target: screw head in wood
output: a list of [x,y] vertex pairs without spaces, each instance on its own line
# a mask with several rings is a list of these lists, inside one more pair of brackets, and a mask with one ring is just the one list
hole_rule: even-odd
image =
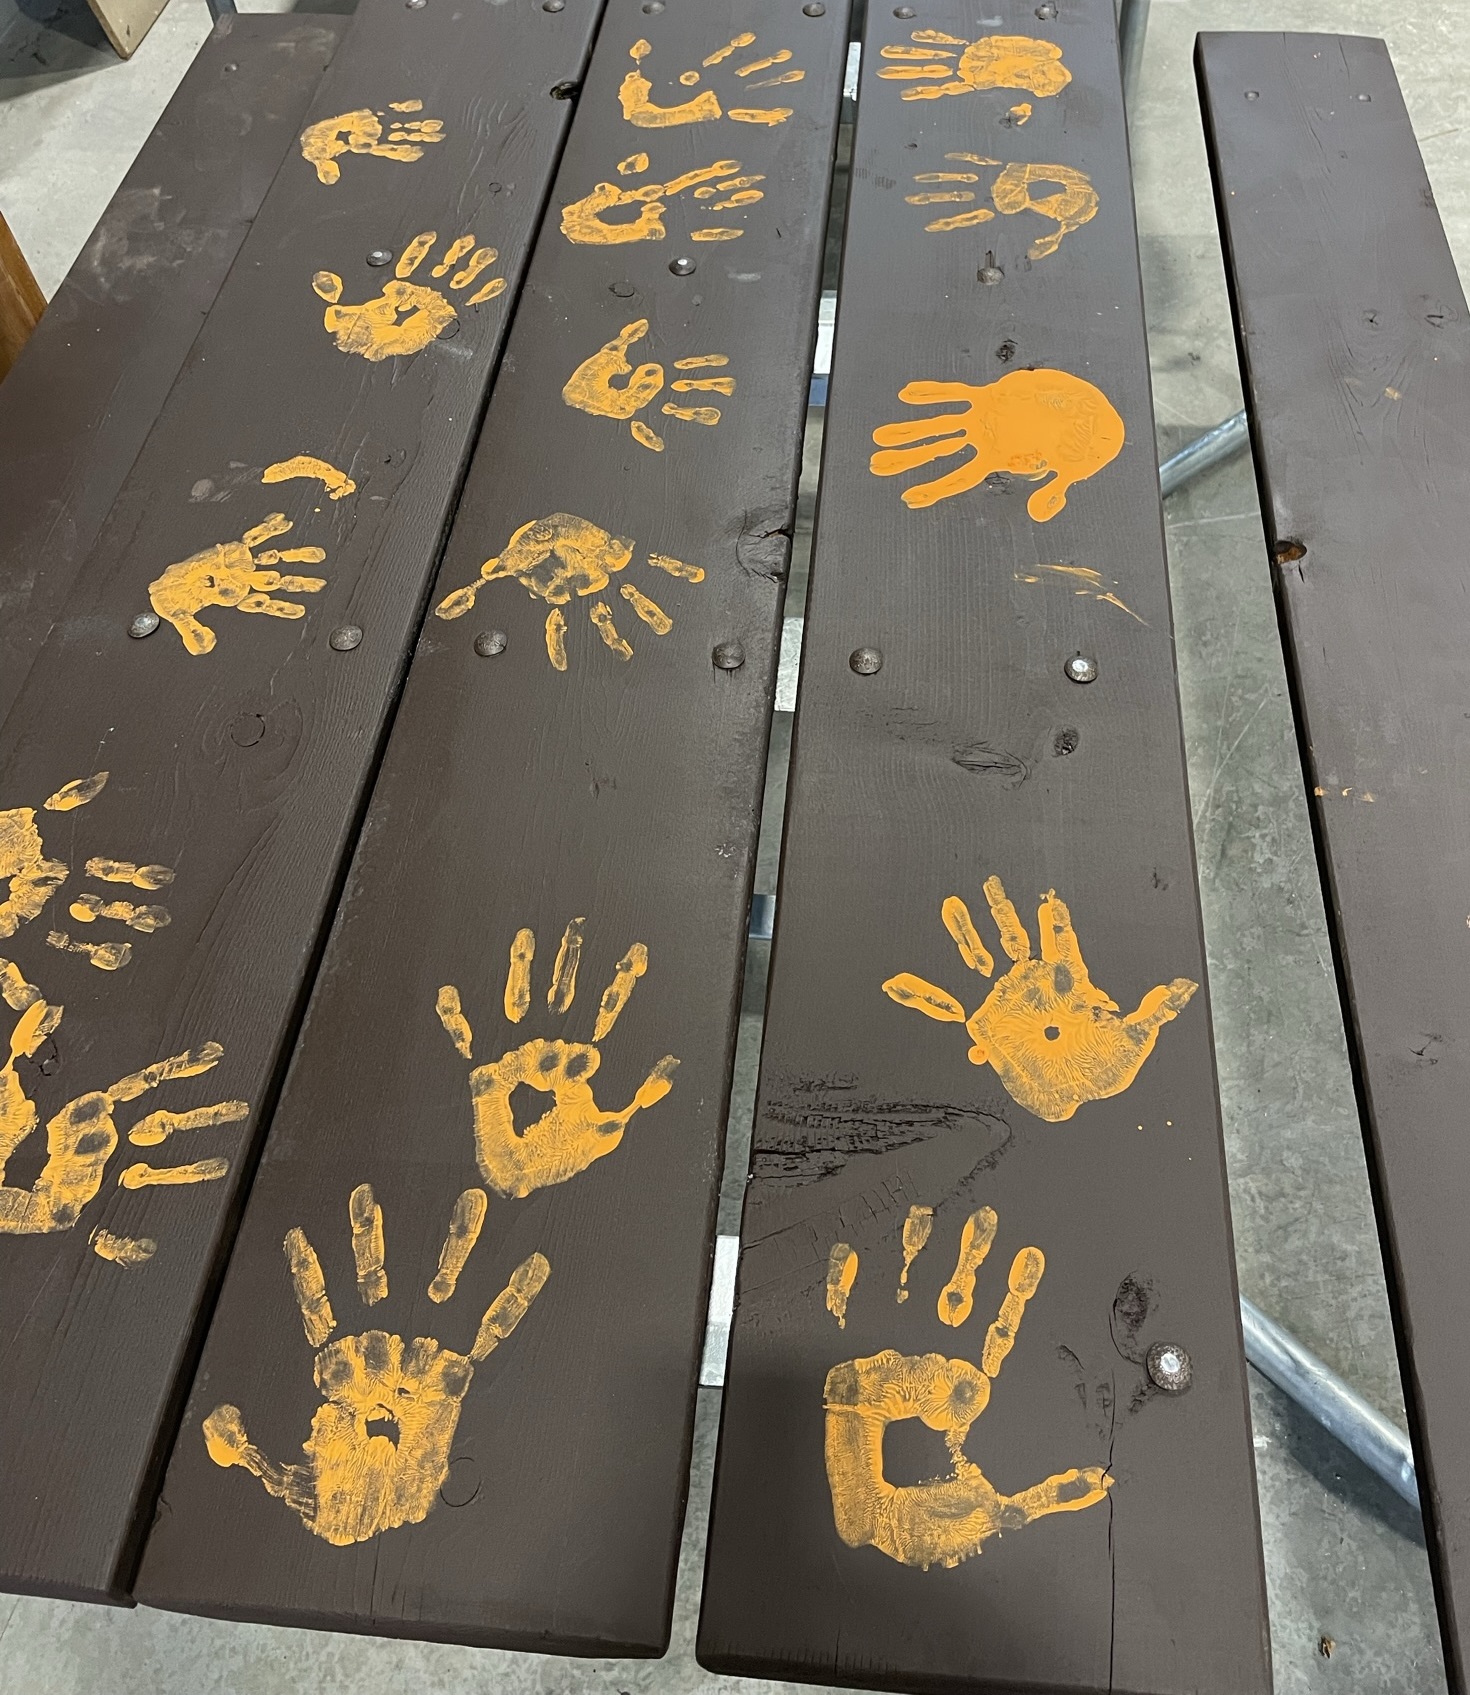
[[737,640],[727,640],[716,645],[712,651],[712,662],[719,669],[731,671],[741,668],[745,662],[745,655],[742,643]]
[[805,16],[815,18],[825,15],[825,6],[821,0],[808,0],[807,4],[803,5],[802,11]]
[[1068,659],[1064,667],[1065,673],[1069,680],[1079,684],[1089,684],[1095,681],[1099,675],[1096,661],[1089,657],[1079,653]]
[[1192,1363],[1188,1352],[1180,1346],[1170,1343],[1159,1343],[1151,1347],[1146,1357],[1146,1367],[1151,1381],[1160,1389],[1171,1394],[1183,1394],[1192,1385]]
[[981,268],[977,273],[977,279],[987,286],[993,286],[999,284],[1003,279],[1004,273],[998,266],[988,265]]
[[369,251],[365,258],[368,266],[376,268],[388,265],[393,260],[393,253],[389,250],[380,248]]
[[473,649],[476,654],[482,657],[492,657],[504,652],[508,644],[507,635],[503,631],[497,629],[480,632],[474,639]]
[[423,9],[426,4],[426,0],[405,0],[406,8],[414,10]]
[[665,10],[664,0],[644,0],[641,10],[644,14],[655,15]]
[[853,651],[849,659],[849,664],[854,673],[865,676],[872,675],[880,671],[883,661],[882,651],[870,646],[862,646]]
[[329,645],[334,651],[344,652],[354,650],[363,640],[363,631],[359,626],[346,625],[333,630],[329,637]]
[[1058,14],[1057,5],[1051,0],[1043,0],[1043,3],[1037,6],[1035,12],[1036,17],[1042,21],[1050,21],[1055,20]]
[[915,12],[912,7],[904,6],[899,6],[894,9],[893,16],[898,19],[903,20],[908,20],[914,18]]
[[128,627],[128,633],[132,638],[141,639],[147,637],[157,630],[160,624],[160,616],[154,612],[148,611],[137,615],[132,619]]
[[1259,99],[1259,92],[1255,90],[1247,90],[1244,94],[1244,98],[1249,101],[1255,101]]
[[549,13],[558,13],[564,10],[565,0],[542,0],[542,10]]
[[1365,103],[1371,101],[1371,94],[1365,92],[1361,92],[1356,95],[1356,101]]
[[677,276],[687,276],[693,274],[696,269],[696,262],[687,257],[680,257],[670,261],[668,268],[670,272]]

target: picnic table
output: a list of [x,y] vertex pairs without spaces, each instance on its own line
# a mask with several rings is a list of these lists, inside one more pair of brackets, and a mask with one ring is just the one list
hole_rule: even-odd
[[[700,1377],[725,1384],[698,1653],[714,1671],[909,1690],[1268,1691],[1271,1683],[1257,1497],[1173,640],[1117,30],[1111,0],[1007,4],[983,30],[956,0],[867,7],[855,67],[841,0],[364,0],[354,19],[223,17],[128,181],[173,184],[192,259],[125,296],[64,284],[1,390],[0,986],[10,1023],[0,1116],[0,1589],[241,1619],[578,1655],[659,1655],[667,1647]],[[1199,69],[1271,548],[1403,1345],[1414,1448],[1453,1679],[1462,1688],[1459,1302],[1455,902],[1460,854],[1458,480],[1424,446],[1458,401],[1466,309],[1382,44],[1280,35],[1202,37]],[[772,730],[794,736],[755,1123],[748,1154],[726,1149],[747,942]],[[823,404],[821,497],[804,606],[787,604],[804,436],[811,401]],[[846,204],[830,204],[848,76],[858,96]],[[719,1202],[727,1157],[749,1162],[738,1226]],[[1266,1320],[1251,1355],[1311,1376]],[[706,1331],[734,1277],[727,1362]]]

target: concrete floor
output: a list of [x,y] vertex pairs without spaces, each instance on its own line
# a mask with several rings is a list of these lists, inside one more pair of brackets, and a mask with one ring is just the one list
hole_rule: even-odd
[[[1168,529],[1180,669],[1242,1289],[1394,1418],[1403,1419],[1401,1396],[1250,468],[1238,459],[1170,500]],[[1204,28],[1280,28],[1385,35],[1394,56],[1452,246],[1463,263],[1470,250],[1470,51],[1456,0],[1155,0],[1132,128],[1161,452],[1168,452],[1240,406],[1239,385],[1190,63],[1194,32]],[[0,1691],[7,1695],[265,1695],[304,1687],[325,1695],[393,1689],[672,1695],[761,1694],[783,1687],[707,1676],[693,1664],[694,1619],[719,1390],[703,1389],[673,1646],[662,1662],[582,1662],[283,1630],[0,1596]],[[1260,1379],[1251,1382],[1278,1692],[1431,1695],[1446,1687],[1418,1518]],[[130,64],[118,63],[80,0],[0,0],[0,204],[48,293],[55,288],[210,26],[204,0],[174,0]],[[721,1230],[736,1228],[764,985],[766,945],[753,946]],[[758,887],[774,889],[774,804]],[[789,731],[778,723],[771,768],[778,795]]]

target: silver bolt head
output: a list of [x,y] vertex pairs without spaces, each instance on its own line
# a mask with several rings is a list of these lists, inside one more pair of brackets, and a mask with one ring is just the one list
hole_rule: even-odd
[[494,629],[479,633],[474,639],[473,650],[479,657],[492,657],[504,652],[508,644],[507,635],[502,630]]
[[657,15],[665,10],[664,0],[644,0],[641,10],[644,14]]
[[821,0],[808,0],[807,4],[803,5],[802,11],[805,16],[815,18],[825,15],[825,6]]
[[895,8],[893,14],[895,18],[902,20],[908,20],[914,18],[915,12],[913,8],[908,6],[900,6]]
[[349,625],[339,627],[331,632],[328,645],[335,651],[344,652],[354,650],[363,640],[363,632],[360,627]]
[[686,257],[680,257],[670,261],[668,268],[675,276],[687,276],[693,274],[696,269],[696,261]]
[[989,287],[999,284],[1003,279],[1003,273],[1000,268],[992,265],[988,265],[978,270],[977,279]]
[[883,662],[882,652],[875,647],[863,646],[854,650],[849,659],[850,667],[855,674],[866,676],[875,674],[881,669]]
[[1151,1347],[1146,1358],[1146,1366],[1149,1377],[1156,1387],[1169,1394],[1182,1394],[1190,1388],[1192,1383],[1192,1362],[1188,1353],[1184,1348],[1172,1343],[1159,1343]]
[[1259,99],[1259,91],[1255,90],[1246,90],[1244,96],[1247,101],[1255,101]]
[[1069,680],[1079,684],[1090,684],[1096,680],[1099,673],[1096,661],[1089,657],[1078,653],[1065,662],[1064,671]]
[[1051,21],[1057,18],[1058,9],[1053,0],[1043,0],[1042,4],[1036,7],[1035,16],[1042,21]]
[[370,251],[366,256],[366,264],[376,268],[388,265],[393,260],[393,254],[390,250],[378,248]]
[[406,8],[414,10],[423,9],[426,4],[426,0],[406,0]]
[[542,0],[542,10],[549,13],[557,13],[564,10],[565,0]]
[[745,654],[742,643],[737,640],[727,640],[716,645],[712,651],[712,662],[719,669],[731,671],[741,668],[745,662]]
[[128,627],[128,634],[135,639],[145,638],[158,629],[161,620],[157,613],[149,611],[136,615],[131,621]]

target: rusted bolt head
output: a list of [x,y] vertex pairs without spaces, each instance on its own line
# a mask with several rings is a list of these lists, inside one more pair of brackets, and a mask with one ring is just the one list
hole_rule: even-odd
[[359,626],[347,625],[339,627],[332,631],[329,637],[329,645],[334,651],[344,652],[354,650],[363,640],[363,631]]
[[737,640],[727,640],[716,645],[712,651],[712,662],[719,669],[731,671],[741,668],[745,662],[745,655],[742,643]]
[[1168,1394],[1183,1394],[1192,1385],[1192,1362],[1186,1350],[1173,1343],[1159,1343],[1151,1347],[1145,1360],[1149,1377],[1156,1386]]
[[875,674],[881,669],[883,662],[881,651],[872,646],[862,646],[853,651],[849,659],[850,667],[856,674],[866,676]]
[[482,657],[496,656],[506,650],[508,639],[502,630],[494,629],[479,633],[474,639],[473,649],[476,654]]
[[671,273],[677,276],[687,276],[693,274],[696,269],[696,262],[688,257],[680,257],[670,261],[668,268]]
[[159,628],[160,620],[159,615],[151,611],[137,614],[131,621],[127,631],[132,638],[141,639],[150,635]]
[[1089,684],[1098,678],[1098,667],[1095,660],[1079,653],[1068,659],[1065,664],[1064,671],[1069,680],[1079,684]]

